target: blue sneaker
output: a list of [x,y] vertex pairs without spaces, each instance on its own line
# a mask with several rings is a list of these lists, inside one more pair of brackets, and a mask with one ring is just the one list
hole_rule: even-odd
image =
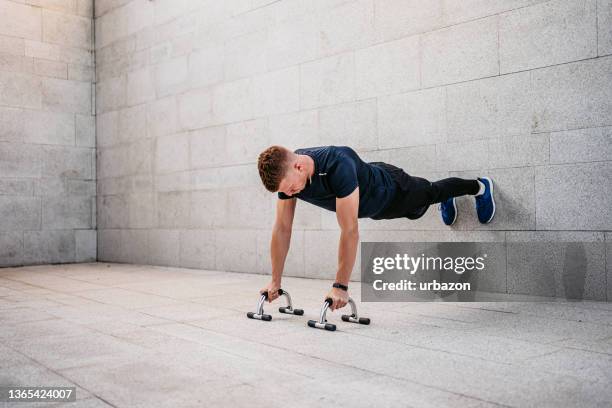
[[449,226],[452,225],[455,221],[457,217],[457,209],[454,196],[447,200],[440,203],[437,209],[441,212],[441,216],[443,223]]
[[492,180],[488,177],[480,177],[477,179],[485,185],[485,190],[483,194],[475,196],[475,201],[477,214],[479,219],[480,223],[485,224],[489,223],[493,219],[495,212],[495,203],[493,197],[493,184]]

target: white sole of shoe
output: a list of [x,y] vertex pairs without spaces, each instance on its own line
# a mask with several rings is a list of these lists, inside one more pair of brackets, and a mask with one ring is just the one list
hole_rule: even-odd
[[486,177],[481,177],[481,179],[486,179],[489,183],[490,189],[490,193],[492,201],[493,207],[493,211],[490,217],[485,223],[485,224],[490,223],[493,218],[494,217],[496,208],[495,203],[493,192],[493,188],[494,188],[493,182],[490,178]]

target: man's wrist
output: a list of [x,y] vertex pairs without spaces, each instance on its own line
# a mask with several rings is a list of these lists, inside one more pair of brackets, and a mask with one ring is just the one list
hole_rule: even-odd
[[337,288],[346,291],[348,291],[348,286],[337,282],[335,282],[332,286],[333,288]]

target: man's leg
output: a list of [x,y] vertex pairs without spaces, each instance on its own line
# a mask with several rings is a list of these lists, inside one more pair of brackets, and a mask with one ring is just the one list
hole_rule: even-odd
[[480,190],[480,185],[478,181],[474,179],[463,179],[455,177],[448,178],[432,182],[423,178],[411,176],[413,181],[409,189],[403,190],[403,207],[414,210],[434,204],[443,202],[452,197],[456,197],[464,195],[476,195]]
[[413,191],[408,197],[411,206],[422,206],[420,210],[416,209],[410,211],[415,215],[407,217],[413,219],[420,217],[428,207],[430,205],[440,203],[438,209],[441,213],[443,223],[450,226],[454,223],[457,217],[457,209],[454,198],[465,195],[473,195],[481,193],[484,187],[480,181],[476,180],[463,179],[455,177],[452,177],[432,182],[421,183],[421,187]]
[[428,204],[440,203],[447,200],[452,197],[456,197],[466,195],[477,195],[481,190],[481,184],[478,180],[472,179],[463,179],[455,177],[451,177],[437,181],[431,183],[431,187],[428,190]]
[[412,176],[408,174],[402,169],[396,166],[382,162],[373,162],[370,164],[375,164],[385,169],[392,177],[396,183],[397,191],[395,196],[389,206],[382,213],[372,219],[390,219],[404,217],[411,219],[419,219],[427,210],[429,205],[441,202],[451,197],[469,194],[478,194],[480,186],[478,181],[474,179],[470,180],[453,177],[433,182],[421,177]]

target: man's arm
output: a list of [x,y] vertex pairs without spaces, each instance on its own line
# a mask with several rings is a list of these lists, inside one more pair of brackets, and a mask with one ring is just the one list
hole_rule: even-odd
[[286,258],[290,245],[291,234],[297,198],[282,200],[277,200],[277,205],[276,218],[272,234],[271,249],[272,271],[273,280],[280,284]]
[[358,220],[359,198],[359,186],[352,193],[345,197],[336,199],[336,212],[337,218],[341,231],[338,256],[338,268],[335,281],[344,285],[348,285],[355,261],[359,239]]
[[[338,268],[336,276],[336,282],[348,286],[353,267],[354,267],[359,239],[358,219],[359,199],[359,186],[352,193],[345,197],[336,199],[336,212],[337,218],[341,231],[338,254]],[[345,306],[348,301],[348,293],[341,289],[333,288],[327,295],[335,301],[331,306],[332,310]]]
[[268,291],[268,301],[272,301],[278,297],[277,292],[281,285],[282,275],[287,254],[289,249],[296,203],[297,199],[293,198],[291,199],[281,199],[277,200],[276,218],[272,233],[271,245],[270,246],[272,270],[272,279],[270,283],[259,292]]

